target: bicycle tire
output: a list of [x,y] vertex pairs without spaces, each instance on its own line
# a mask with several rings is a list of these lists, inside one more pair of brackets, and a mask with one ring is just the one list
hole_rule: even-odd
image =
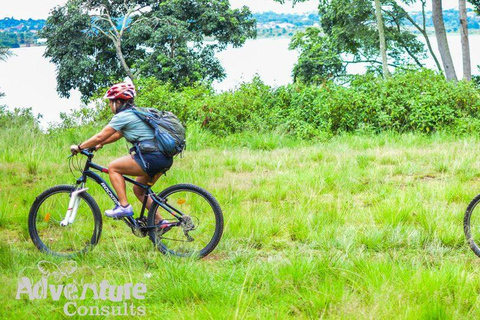
[[[194,256],[200,259],[211,253],[217,246],[223,234],[224,222],[222,211],[218,202],[212,194],[200,187],[190,184],[177,184],[166,189],[158,193],[158,197],[165,199],[169,205],[172,205],[171,200],[175,194],[182,192],[189,198],[195,198],[191,200],[196,204],[189,207],[196,206],[195,210],[198,210],[198,205],[201,204],[202,209],[207,210],[207,203],[211,210],[213,217],[204,218],[202,215],[202,221],[198,216],[192,215],[198,220],[197,227],[202,227],[191,231],[199,231],[193,234],[198,239],[199,236],[208,240],[206,245],[200,244],[201,248],[193,249],[189,252],[183,251],[173,248],[172,244],[180,240],[171,241],[167,240],[156,230],[152,228],[149,232],[149,237],[159,251],[167,255],[173,255],[183,257],[189,257]],[[155,226],[155,216],[157,210],[160,206],[154,201],[148,213],[148,226]],[[210,239],[210,235],[201,234],[201,230],[205,230],[205,226],[213,230],[209,230],[212,234]],[[166,235],[171,237],[174,229],[179,232],[181,227],[173,227]],[[211,219],[215,219],[214,231],[211,226],[211,221],[204,224],[203,221]],[[179,206],[182,206],[181,210],[185,211],[187,205],[185,201]],[[163,215],[168,213],[163,209],[160,209]],[[200,198],[192,196],[197,194]],[[205,203],[201,202],[201,199],[205,200]],[[199,215],[198,211],[193,214]],[[179,241],[185,244],[186,241]]]
[[[102,218],[99,207],[93,198],[86,192],[82,192],[77,196],[87,204],[85,207],[81,201],[81,212],[77,213],[76,221],[72,224],[62,228],[58,222],[65,214],[65,209],[64,202],[69,199],[70,195],[77,187],[70,185],[59,185],[48,189],[38,196],[32,205],[29,215],[29,231],[31,239],[37,248],[42,252],[56,256],[67,257],[73,257],[80,254],[84,254],[93,248],[98,242],[100,238],[102,229]],[[43,216],[42,224],[47,226],[46,230],[51,230],[62,237],[72,241],[76,240],[72,231],[74,226],[85,235],[80,235],[85,245],[81,244],[79,250],[75,249],[67,249],[63,252],[56,248],[52,238],[47,239],[40,230],[38,224]],[[83,230],[82,221],[89,219],[90,211],[92,215],[93,227],[89,232],[89,229]],[[54,199],[51,201],[59,201],[54,195],[63,194],[61,206],[54,203],[55,208],[49,208],[48,203],[49,199]],[[47,209],[50,209],[55,212],[51,213]],[[86,215],[80,214],[86,211]],[[42,213],[45,209],[47,213]],[[68,194],[68,199],[65,195]],[[49,222],[53,219],[52,223]]]
[[[474,253],[479,257],[480,257],[480,248],[476,242],[475,243],[474,235],[472,235],[472,229],[473,229],[471,225],[472,219],[472,215],[475,209],[480,202],[480,194],[479,194],[470,202],[466,210],[464,218],[464,231],[467,242]],[[478,232],[479,239],[476,240],[480,242],[480,232]],[[479,218],[480,220],[480,209],[478,212]]]

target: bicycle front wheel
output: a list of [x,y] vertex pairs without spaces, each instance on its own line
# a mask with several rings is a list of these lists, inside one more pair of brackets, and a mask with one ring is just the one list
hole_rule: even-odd
[[102,220],[99,207],[91,196],[85,192],[78,194],[77,212],[74,221],[66,226],[62,226],[61,223],[65,218],[69,206],[71,193],[77,189],[73,186],[69,185],[60,185],[47,190],[37,197],[31,208],[29,216],[29,231],[31,239],[37,248],[41,251],[49,254],[66,257],[70,257],[86,252],[95,246],[99,240],[102,228]]
[[[157,195],[161,198],[165,200],[165,204],[172,210],[178,214],[182,215],[182,220],[178,225],[165,229],[151,229],[149,232],[150,239],[162,253],[185,257],[193,256],[199,258],[203,258],[215,249],[221,238],[223,231],[223,215],[220,206],[215,198],[207,191],[197,186],[189,184],[180,184],[169,187]],[[165,219],[173,223],[178,223],[178,220],[170,215],[166,210],[162,208],[154,201],[148,213],[148,225],[151,226],[155,225],[155,217],[157,212]]]

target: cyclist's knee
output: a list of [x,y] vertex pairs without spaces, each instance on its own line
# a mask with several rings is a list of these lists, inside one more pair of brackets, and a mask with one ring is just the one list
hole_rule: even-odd
[[117,172],[118,170],[117,165],[116,167],[115,161],[112,161],[108,166],[108,171],[111,172]]

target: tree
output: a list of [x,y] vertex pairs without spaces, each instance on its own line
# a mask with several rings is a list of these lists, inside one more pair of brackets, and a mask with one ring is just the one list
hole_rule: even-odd
[[462,49],[463,67],[463,78],[468,81],[470,81],[472,77],[471,66],[470,51],[468,35],[468,24],[467,19],[466,0],[459,0],[460,23],[461,25],[460,29]]
[[[371,0],[321,0],[319,6],[321,30],[302,33],[292,39],[291,47],[300,51],[299,61],[294,70],[294,78],[309,82],[317,82],[321,79],[327,79],[337,77],[344,74],[348,64],[363,63],[369,64],[371,69],[381,72],[382,58],[376,11]],[[391,15],[387,15],[385,22],[385,46],[390,65],[399,68],[410,68],[411,63],[423,68],[420,60],[425,56],[423,44],[411,33],[401,28],[392,20]],[[309,71],[307,66],[316,66],[311,68],[310,75],[305,74]],[[320,74],[313,74],[321,71],[326,73]],[[343,64],[339,68],[339,61]],[[393,16],[398,17],[397,12]]]
[[[151,76],[178,86],[188,85],[200,81],[210,81],[224,79],[225,73],[214,53],[225,49],[229,44],[239,48],[247,39],[256,37],[255,23],[248,8],[230,9],[229,0],[90,0],[68,0],[66,4],[53,9],[40,35],[48,40],[45,55],[57,66],[57,90],[61,96],[68,97],[71,89],[79,89],[84,98],[90,98],[99,87],[108,86],[112,82],[128,77],[134,82],[140,76],[146,77]],[[205,43],[205,38],[210,38],[211,42]]]
[[442,0],[432,0],[432,15],[436,37],[437,41],[447,80],[451,81],[452,80],[456,81],[457,79],[452,58],[450,52],[448,43],[446,33],[443,17]]
[[303,32],[299,32],[293,36],[289,48],[291,50],[298,50],[300,54],[297,64],[294,67],[293,73],[295,82],[310,83],[319,84],[324,82],[329,79],[337,77],[344,74],[346,66],[342,59],[337,45],[331,41],[331,38],[322,36],[320,28],[310,27]]
[[375,13],[377,21],[377,26],[379,35],[380,49],[381,54],[382,58],[382,62],[383,74],[384,78],[386,78],[390,77],[390,73],[388,67],[387,56],[387,52],[385,36],[384,25],[381,6],[380,0],[375,0]]

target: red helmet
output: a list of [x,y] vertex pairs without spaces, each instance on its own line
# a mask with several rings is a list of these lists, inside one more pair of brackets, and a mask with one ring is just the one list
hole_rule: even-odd
[[136,93],[134,85],[129,83],[120,83],[112,86],[107,92],[104,97],[106,99],[111,99],[109,100],[117,99],[128,100],[134,98],[136,95]]

